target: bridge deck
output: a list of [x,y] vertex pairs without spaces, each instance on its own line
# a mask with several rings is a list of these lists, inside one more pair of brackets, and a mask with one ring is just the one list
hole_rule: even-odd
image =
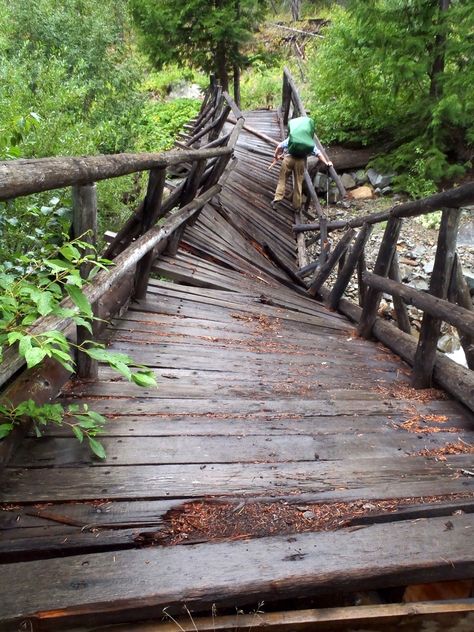
[[[291,229],[294,217],[288,207],[274,213],[269,206],[277,174],[268,171],[271,149],[244,132],[236,152],[239,162],[218,199],[206,207],[196,225],[188,230],[176,259],[164,258],[155,265],[163,280],[152,281],[145,301],[132,306],[109,330],[110,348],[127,352],[156,371],[159,390],[138,389],[101,367],[99,382],[71,382],[61,399],[85,402],[109,417],[103,440],[109,458],[104,462],[91,459],[86,448],[57,428],[45,439],[27,438],[5,472],[1,487],[5,511],[0,513],[2,571],[0,581],[2,601],[0,622],[17,622],[30,617],[40,629],[143,618],[160,614],[165,606],[187,607],[210,613],[212,605],[234,605],[437,580],[472,578],[474,571],[472,496],[474,492],[471,457],[460,454],[437,458],[420,455],[458,441],[474,444],[472,418],[461,405],[435,392],[424,398],[410,388],[407,365],[380,345],[356,338],[350,323],[292,287],[292,282],[263,255],[261,244],[266,241],[291,266],[296,248]],[[247,122],[278,139],[276,114],[256,111]]]

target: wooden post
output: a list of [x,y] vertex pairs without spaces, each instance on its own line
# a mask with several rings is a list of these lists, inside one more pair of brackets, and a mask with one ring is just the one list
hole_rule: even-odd
[[[388,221],[374,268],[374,274],[384,277],[387,277],[390,269],[393,256],[396,250],[397,243],[401,227],[402,220],[398,218],[393,217]],[[382,294],[383,293],[370,287],[365,297],[363,310],[358,328],[358,334],[364,338],[369,338],[372,332],[372,328],[375,321]]]
[[[429,293],[439,298],[446,298],[454,260],[460,214],[460,209],[443,209],[434,266],[431,276]],[[431,386],[438,339],[440,334],[441,320],[425,313],[423,317],[413,369],[414,373],[412,385],[416,388],[426,388]]]
[[[473,303],[467,283],[464,277],[458,255],[456,253],[454,260],[450,286],[448,290],[448,298],[451,302],[455,302],[459,305],[471,311],[473,310]],[[461,344],[465,353],[467,364],[469,369],[474,370],[474,337],[470,336],[458,329]]]
[[359,232],[352,249],[346,260],[338,278],[332,289],[327,302],[329,308],[335,310],[348,285],[367,242],[372,230],[372,226],[366,223]]
[[[97,243],[97,198],[96,185],[93,183],[84,185],[72,187],[73,212],[72,231],[74,238],[78,238],[94,247],[90,249],[91,253],[95,252],[95,247]],[[97,379],[98,375],[98,362],[89,357],[87,354],[78,350],[76,356],[76,373],[80,378]],[[82,326],[77,326],[77,346],[84,345],[91,338],[91,334],[88,329]],[[90,263],[81,264],[80,273],[82,279],[86,279],[92,267]],[[95,313],[95,306],[92,305],[93,313]]]
[[[408,311],[405,303],[403,299],[393,294],[393,300],[396,318],[399,329],[400,329],[406,333],[411,334],[411,326]],[[401,282],[401,280],[397,254],[395,251],[389,273],[389,278],[397,282]]]
[[[159,217],[162,204],[162,199],[166,178],[166,168],[152,170],[149,175],[148,187],[144,203],[140,235],[145,234],[156,222]],[[142,299],[146,294],[150,273],[153,261],[153,252],[149,251],[137,266],[135,277],[135,282],[134,299]]]
[[365,256],[365,252],[362,251],[359,258],[357,262],[357,270],[358,292],[358,301],[360,306],[363,307],[365,303],[365,300],[367,291],[367,287],[363,280],[363,274],[367,269]]
[[354,229],[349,229],[340,240],[330,255],[328,259],[320,268],[309,288],[308,293],[312,296],[316,296],[323,284],[329,276],[332,270],[342,256],[346,251],[355,234]]

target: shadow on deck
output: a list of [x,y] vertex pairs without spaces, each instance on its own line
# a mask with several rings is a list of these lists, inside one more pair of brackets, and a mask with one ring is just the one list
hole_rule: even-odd
[[[160,617],[165,606],[170,613],[182,612],[184,603],[190,610],[210,614],[214,604],[220,608],[331,595],[435,581],[468,579],[474,576],[472,455],[435,455],[452,440],[474,444],[472,414],[438,390],[422,395],[409,386],[407,365],[380,344],[358,338],[350,322],[310,298],[263,254],[264,242],[291,268],[295,258],[294,215],[288,206],[274,212],[269,206],[277,175],[268,169],[272,149],[243,132],[236,150],[239,161],[222,192],[207,205],[194,226],[188,227],[177,256],[158,259],[146,298],[134,304],[105,334],[112,349],[124,351],[155,370],[159,387],[156,391],[137,388],[101,367],[98,382],[74,381],[67,384],[60,399],[86,402],[109,418],[103,441],[108,457],[105,463],[92,459],[86,449],[58,428],[43,439],[26,438],[8,466],[2,485],[2,530],[1,620],[15,629],[23,619],[41,631]],[[251,112],[246,121],[272,137],[281,135],[275,112]]]

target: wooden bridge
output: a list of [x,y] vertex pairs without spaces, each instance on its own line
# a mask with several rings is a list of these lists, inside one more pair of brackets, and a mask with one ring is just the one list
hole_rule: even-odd
[[[93,630],[116,623],[116,630],[232,630],[266,626],[272,630],[416,630],[430,624],[448,631],[473,629],[474,526],[473,427],[474,385],[473,374],[435,351],[440,318],[459,328],[468,353],[474,334],[474,317],[463,292],[461,264],[455,257],[455,238],[460,206],[474,202],[474,183],[421,201],[397,205],[391,211],[335,225],[328,221],[307,177],[309,212],[316,211],[311,227],[285,203],[273,211],[270,205],[277,175],[267,167],[290,114],[301,114],[302,105],[290,76],[286,73],[281,110],[241,113],[229,97],[214,86],[179,148],[166,154],[24,161],[0,164],[0,199],[73,185],[76,235],[94,223],[94,181],[136,171],[151,170],[146,199],[107,248],[116,266],[98,275],[86,292],[99,315],[114,315],[108,327],[97,334],[114,350],[124,351],[155,370],[159,389],[142,389],[119,378],[110,369],[77,359],[81,377],[67,381],[68,374],[49,360],[38,369],[21,372],[21,359],[10,349],[0,370],[5,397],[14,403],[29,395],[40,403],[58,396],[58,401],[86,403],[109,419],[102,439],[108,458],[100,462],[62,428],[53,427],[43,439],[33,438],[26,423],[2,442],[0,630]],[[417,293],[396,281],[396,246],[402,219],[443,207],[444,211],[430,293]],[[379,256],[372,273],[363,270],[364,246],[374,223],[388,221]],[[301,270],[307,263],[303,231],[312,228],[319,230],[319,265],[308,284]],[[376,316],[382,291],[394,295],[400,328]],[[419,341],[406,332],[406,302],[426,312]],[[361,306],[341,297],[353,273],[359,278]],[[72,334],[70,323],[46,318],[32,326],[38,331],[53,327]],[[326,232],[343,228],[343,235],[331,250]],[[445,390],[415,390],[411,384],[430,385],[432,379]],[[415,585],[431,583],[431,594]]]

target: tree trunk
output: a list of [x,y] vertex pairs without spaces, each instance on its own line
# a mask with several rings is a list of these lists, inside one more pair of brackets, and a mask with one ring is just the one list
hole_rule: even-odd
[[228,92],[229,86],[229,79],[228,75],[227,64],[226,47],[224,42],[220,42],[217,48],[216,55],[216,74],[218,82],[221,86],[223,90]]
[[291,11],[293,20],[296,21],[300,19],[301,0],[291,0]]
[[434,58],[430,73],[430,97],[437,100],[441,98],[442,94],[442,87],[440,79],[444,71],[445,63],[446,30],[444,23],[444,17],[443,13],[447,11],[450,5],[451,0],[438,0],[439,6],[437,17],[437,25],[439,30],[435,38],[434,51]]

